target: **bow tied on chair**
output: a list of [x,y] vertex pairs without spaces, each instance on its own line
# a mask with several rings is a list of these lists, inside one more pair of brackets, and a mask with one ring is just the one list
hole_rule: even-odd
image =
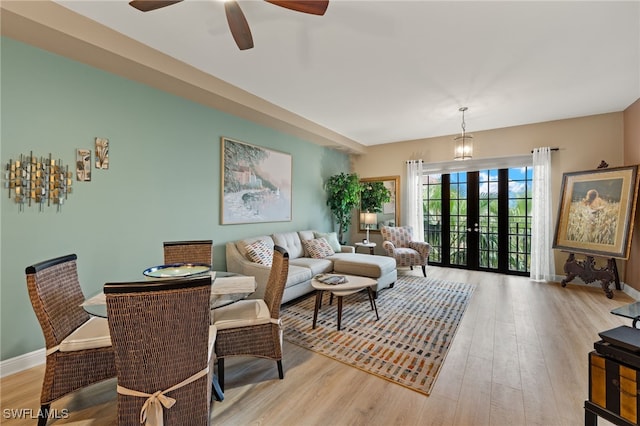
[[175,399],[170,397],[165,394],[193,382],[198,379],[208,374],[209,368],[207,367],[178,384],[171,387],[164,391],[157,391],[152,394],[129,389],[117,384],[117,390],[118,394],[141,397],[148,397],[142,406],[140,413],[140,423],[146,426],[163,426],[163,408],[170,409],[176,403]]

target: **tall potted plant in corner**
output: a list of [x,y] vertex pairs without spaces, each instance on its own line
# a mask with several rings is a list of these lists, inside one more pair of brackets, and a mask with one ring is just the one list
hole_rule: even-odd
[[363,182],[361,185],[361,209],[363,212],[374,213],[382,212],[382,205],[385,203],[390,201],[391,197],[391,191],[386,187],[382,181],[375,181],[373,182]]
[[352,213],[353,209],[359,206],[360,200],[361,187],[358,176],[355,172],[350,174],[344,173],[331,176],[325,183],[325,189],[327,192],[327,205],[334,215],[339,226],[338,233],[338,237],[341,243],[345,243],[343,236],[348,230],[351,223]]

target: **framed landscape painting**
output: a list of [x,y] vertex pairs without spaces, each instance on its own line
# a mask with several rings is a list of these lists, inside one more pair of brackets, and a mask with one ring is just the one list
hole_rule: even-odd
[[288,221],[292,221],[292,155],[223,137],[221,139],[222,177],[221,224],[238,224]]
[[589,171],[566,173],[563,176],[560,204],[553,247],[566,251],[615,258],[628,259],[638,190],[637,165],[625,167],[606,168]]

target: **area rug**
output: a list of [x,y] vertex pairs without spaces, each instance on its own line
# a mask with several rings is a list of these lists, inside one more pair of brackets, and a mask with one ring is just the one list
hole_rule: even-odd
[[429,395],[474,290],[474,285],[413,276],[400,276],[393,288],[380,291],[376,302],[380,318],[377,322],[365,291],[343,297],[342,330],[336,330],[337,312],[337,301],[329,306],[329,294],[325,292],[323,304],[319,312],[316,329],[312,329],[315,295],[283,305],[281,309],[285,340],[424,394]]

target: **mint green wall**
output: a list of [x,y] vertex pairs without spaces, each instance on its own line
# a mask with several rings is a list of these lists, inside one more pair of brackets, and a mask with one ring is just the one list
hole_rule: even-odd
[[[110,140],[110,170],[92,170],[92,182],[76,182],[74,173],[73,192],[59,214],[52,206],[41,212],[31,206],[20,212],[3,187],[0,197],[1,246],[0,253],[0,344],[2,361],[44,347],[44,339],[28,299],[24,270],[30,264],[69,253],[77,253],[81,284],[86,295],[98,292],[106,281],[141,279],[143,268],[162,263],[162,242],[166,240],[212,239],[215,245],[214,264],[216,269],[225,269],[224,243],[244,237],[290,230],[308,229],[331,230],[333,226],[322,185],[327,176],[350,169],[348,155],[273,130],[3,37],[1,43],[1,137],[0,154],[3,167],[9,159],[32,150],[36,155],[52,155],[73,166],[77,147],[94,150],[94,137],[104,137]],[[220,226],[220,136],[228,137],[289,153],[293,159],[293,218],[291,222]]]

